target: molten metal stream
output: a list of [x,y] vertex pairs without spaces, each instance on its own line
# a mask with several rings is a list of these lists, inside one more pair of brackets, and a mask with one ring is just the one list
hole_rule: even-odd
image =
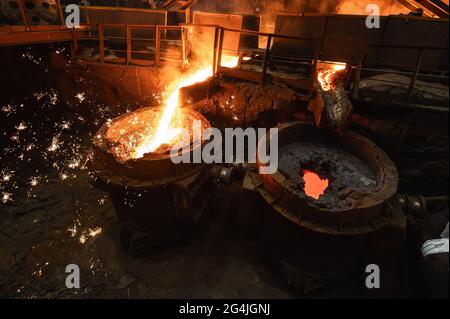
[[[157,128],[156,134],[144,136],[142,141],[135,151],[134,158],[140,158],[144,156],[144,154],[150,153],[156,151],[162,144],[173,144],[171,143],[180,133],[180,129],[171,127],[172,122],[177,113],[176,111],[179,103],[179,95],[180,89],[206,80],[213,75],[212,72],[212,66],[210,65],[190,74],[178,81],[178,83],[170,85],[169,87],[176,87],[169,94],[165,107]],[[223,56],[222,66],[229,67],[231,68],[237,66],[238,62],[238,57]]]

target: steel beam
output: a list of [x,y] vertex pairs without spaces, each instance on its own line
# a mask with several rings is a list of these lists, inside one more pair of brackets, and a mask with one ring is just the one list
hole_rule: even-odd
[[[0,46],[2,46],[32,44],[43,43],[58,42],[73,41],[72,31],[66,30],[50,30],[48,31],[40,31],[22,32],[0,33]],[[78,39],[89,38],[88,30],[77,30],[73,33],[76,33],[76,38]]]

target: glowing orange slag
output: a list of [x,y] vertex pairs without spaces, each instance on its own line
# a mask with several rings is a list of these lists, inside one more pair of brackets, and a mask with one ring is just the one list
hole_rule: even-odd
[[[212,64],[194,71],[185,76],[179,80],[168,86],[173,90],[168,92],[168,98],[165,105],[155,134],[144,136],[141,142],[136,149],[133,158],[141,158],[145,154],[153,152],[159,148],[162,144],[172,144],[171,142],[181,133],[179,128],[175,128],[171,126],[175,116],[178,115],[176,111],[179,103],[179,93],[181,88],[205,81],[212,76]],[[238,65],[238,57],[223,56],[221,66],[232,68]]]
[[304,181],[305,185],[304,190],[306,195],[313,198],[317,200],[321,197],[320,196],[324,194],[329,185],[329,180],[327,179],[322,179],[319,175],[312,171],[307,170],[303,170],[304,175],[303,176]]
[[329,91],[333,89],[334,87],[334,82],[337,70],[338,71],[343,70],[347,67],[345,63],[331,63],[333,64],[328,64],[326,68],[318,72],[318,80],[321,86],[324,91]]

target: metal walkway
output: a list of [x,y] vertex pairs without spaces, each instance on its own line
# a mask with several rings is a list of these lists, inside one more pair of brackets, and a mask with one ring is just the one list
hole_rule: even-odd
[[[370,41],[366,39],[357,43],[354,35],[333,33],[335,28],[319,27],[314,35],[303,34],[297,30],[304,31],[303,25],[310,23],[314,19],[323,19],[322,23],[312,25],[330,25],[334,23],[352,23],[358,19],[363,21],[366,17],[356,16],[351,19],[337,15],[290,17],[287,24],[294,32],[282,29],[276,34],[253,31],[208,24],[189,24],[185,16],[181,21],[172,21],[169,10],[139,10],[129,9],[117,10],[88,7],[82,7],[86,14],[86,22],[76,29],[68,29],[63,25],[64,19],[62,7],[58,7],[59,17],[62,24],[49,26],[29,26],[24,15],[25,26],[0,26],[0,46],[57,42],[70,42],[72,59],[80,63],[117,65],[147,67],[156,67],[165,62],[174,63],[183,67],[188,65],[188,59],[193,48],[205,46],[212,56],[214,74],[265,84],[273,78],[283,78],[292,85],[303,90],[308,97],[312,94],[315,75],[318,61],[334,61],[347,63],[352,69],[357,80],[362,72],[369,67],[372,71],[381,67],[399,70],[410,77],[408,98],[412,93],[419,75],[423,72],[435,74],[437,70],[428,68],[427,61],[441,61],[441,56],[448,51],[448,44],[418,43],[412,38],[413,43],[387,43],[383,41],[384,31],[381,31],[381,38]],[[155,20],[143,19],[147,23],[152,20],[155,24],[122,24],[107,22],[119,12],[125,23],[136,20],[135,13],[152,14]],[[223,54],[239,57],[239,68],[227,68],[221,64]],[[429,20],[448,27],[448,19],[417,18],[417,20]],[[341,43],[351,43],[360,48],[349,53],[347,49],[340,47]],[[448,66],[443,62],[443,68],[439,67],[439,74],[444,73],[448,78]],[[284,78],[285,74],[276,70],[290,69],[294,75]],[[400,0],[411,6],[420,1]],[[386,51],[386,61],[379,59],[380,53]],[[401,57],[402,65],[393,64]],[[406,59],[405,51],[409,53],[410,61]],[[336,36],[340,36],[340,42],[335,42]],[[436,31],[445,30],[439,25]],[[176,11],[177,16],[185,11]],[[248,38],[256,39],[253,43]],[[395,17],[400,20],[406,17]],[[95,14],[87,13],[95,10]]]

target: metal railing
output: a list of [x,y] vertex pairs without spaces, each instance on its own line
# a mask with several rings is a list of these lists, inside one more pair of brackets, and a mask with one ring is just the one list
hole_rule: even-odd
[[[312,95],[317,68],[317,64],[321,57],[321,53],[325,38],[324,34],[317,37],[311,37],[293,36],[222,27],[218,25],[184,24],[169,26],[167,22],[167,11],[166,11],[165,25],[111,24],[97,24],[89,22],[89,17],[87,13],[87,22],[81,26],[89,30],[89,36],[79,35],[71,29],[66,29],[63,11],[60,1],[56,0],[56,6],[61,26],[50,26],[53,30],[57,28],[63,30],[72,31],[73,53],[77,52],[80,40],[98,41],[99,56],[97,63],[109,63],[105,58],[106,42],[112,40],[125,44],[125,49],[113,49],[111,50],[121,54],[122,58],[115,62],[130,65],[140,59],[133,59],[133,55],[154,56],[149,65],[158,66],[163,59],[170,60],[170,58],[162,57],[162,45],[171,42],[175,42],[180,51],[181,60],[175,60],[185,66],[187,62],[189,53],[189,40],[187,35],[190,28],[201,27],[211,28],[213,32],[212,40],[213,75],[224,74],[260,82],[263,86],[267,83],[270,76],[270,66],[277,63],[277,57],[273,49],[274,39],[282,39],[292,41],[315,42],[311,47],[311,56],[290,56],[289,58],[304,59],[309,67],[309,75],[306,80],[308,93]],[[267,38],[264,48],[257,48],[262,58],[260,71],[254,70],[246,72],[238,69],[232,69],[222,66],[222,57],[227,50],[224,46],[225,33],[236,33],[240,36],[253,36],[259,39]],[[357,73],[354,85],[354,96],[356,96],[362,71],[368,70],[366,58],[370,48],[392,48],[396,50],[417,50],[418,54],[415,64],[410,63],[408,72],[392,70],[393,73],[410,74],[410,80],[407,92],[407,98],[411,98],[417,81],[420,76],[425,55],[429,50],[448,50],[448,47],[415,46],[378,43],[379,44],[368,44],[366,52],[360,59],[361,63],[353,66]],[[46,29],[41,26],[31,27],[29,23],[25,8],[24,0],[17,0],[25,27],[26,31],[39,31]],[[142,30],[152,31],[155,36],[147,37],[133,36],[133,31]],[[117,29],[125,35],[108,36],[106,30]],[[176,31],[180,35],[178,39],[167,39],[167,32]],[[146,49],[134,49],[134,42],[148,43]],[[378,65],[370,71],[377,72],[387,72]],[[239,47],[236,55],[241,56],[246,51]],[[387,65],[395,69],[399,66]]]
[[[190,45],[188,35],[188,29],[199,27],[211,29],[213,37],[207,44],[211,43],[213,77],[223,74],[260,83],[264,86],[272,76],[269,66],[278,63],[272,51],[273,39],[278,38],[295,41],[306,41],[315,43],[315,49],[314,56],[310,57],[298,56],[298,60],[302,59],[308,61],[300,63],[303,67],[307,64],[308,76],[302,79],[302,89],[306,90],[306,96],[312,97],[316,71],[323,39],[321,38],[290,36],[246,30],[227,28],[216,25],[194,24],[184,24],[177,26],[147,25],[109,24],[100,24],[96,25],[90,24],[89,26],[93,33],[88,40],[98,41],[99,55],[93,60],[97,63],[106,63],[143,66],[157,66],[163,61],[179,62],[183,66],[187,65]],[[226,32],[235,33],[246,36],[267,37],[264,49],[257,48],[258,56],[262,57],[260,64],[260,69],[248,71],[237,68],[229,68],[222,65],[223,54],[238,56],[241,63],[243,54],[250,53],[239,47],[236,52],[231,52],[224,44]],[[181,56],[179,60],[174,59],[162,58],[163,51],[162,44],[166,42],[176,42]],[[154,37],[141,38],[133,36],[133,31],[141,29],[154,31]],[[109,49],[104,42],[113,40],[126,44],[125,49]],[[105,53],[108,49],[112,51],[121,53],[123,57],[114,61],[105,58]],[[151,50],[135,50],[132,45],[136,41],[146,41]],[[134,59],[133,54],[146,54],[154,57],[145,65],[142,59]],[[123,36],[106,36],[106,30],[117,29],[122,30]],[[167,39],[166,33],[171,31],[179,31],[179,36],[178,40]],[[78,47],[78,40],[74,38],[74,47]],[[84,59],[78,55],[77,59]]]
[[[379,63],[379,51],[377,52],[377,56],[374,62],[375,65],[379,67],[379,66],[395,68],[399,68],[400,67],[413,69],[409,71],[403,71],[389,70],[390,73],[403,74],[410,75],[410,80],[407,91],[406,95],[406,99],[410,99],[412,97],[414,89],[422,68],[424,57],[426,52],[431,51],[449,51],[449,47],[423,46],[403,45],[379,43],[374,44],[369,44],[367,48],[366,52],[372,47],[379,48],[390,48],[398,50],[417,50],[418,52],[415,65],[407,65],[398,66],[400,65],[387,64]],[[358,68],[358,73],[365,70],[369,70],[367,60],[367,52],[362,59],[362,63]],[[388,72],[384,69],[370,69],[371,72],[382,73]],[[444,72],[444,70],[434,70],[433,69],[434,73],[439,72]],[[357,78],[358,82],[362,75],[358,74]],[[359,83],[355,83],[354,87],[359,86]],[[427,76],[433,77],[433,74],[427,74]],[[358,92],[354,90],[354,95]],[[448,70],[445,71],[448,73]],[[446,78],[448,79],[448,75]]]
[[[147,41],[154,46],[154,59],[155,65],[158,65],[161,59],[161,44],[165,41],[178,41],[182,57],[181,61],[185,66],[188,56],[188,41],[187,33],[188,29],[198,27],[213,29],[214,39],[211,39],[213,44],[211,48],[213,57],[213,75],[220,73],[227,72],[228,68],[222,65],[222,59],[227,50],[224,46],[225,32],[239,33],[241,35],[249,35],[259,37],[267,37],[267,41],[263,53],[263,60],[259,79],[262,84],[266,83],[269,75],[269,67],[272,62],[272,44],[274,38],[281,38],[296,41],[311,41],[316,43],[316,48],[314,56],[309,63],[312,68],[312,74],[316,72],[317,61],[319,60],[320,50],[322,43],[322,38],[302,37],[283,35],[246,30],[227,28],[216,25],[194,24],[184,24],[177,26],[149,25],[113,24],[89,24],[90,30],[98,30],[98,36],[93,36],[89,39],[99,41],[100,58],[99,63],[105,63],[104,54],[106,48],[105,43],[106,40],[116,40],[126,42],[126,50],[122,50],[126,55],[126,64],[132,63],[132,53],[149,53],[145,52],[133,50],[132,42],[137,41]],[[155,32],[155,38],[140,38],[132,36],[132,31],[139,29],[149,29]],[[122,29],[126,36],[106,36],[104,31],[108,29]],[[176,40],[171,40],[167,39],[165,33],[169,31],[178,31],[180,34],[180,38]],[[236,52],[232,53],[237,56],[245,52],[240,49]],[[114,49],[113,51],[121,51],[121,50]]]
[[[158,66],[162,60],[170,60],[174,62],[178,62],[183,65],[187,65],[187,57],[185,29],[183,26],[151,25],[112,24],[89,24],[88,26],[91,31],[90,37],[81,39],[74,38],[74,47],[77,48],[74,53],[74,58],[79,47],[79,41],[96,41],[99,52],[98,58],[94,58],[95,62],[104,63],[109,63],[129,65],[135,64],[141,66]],[[180,59],[173,59],[169,56],[163,56],[162,43],[176,43],[180,50]],[[124,58],[118,58],[117,61],[108,61],[105,57],[106,49],[116,53],[121,54]],[[105,45],[107,41],[114,42],[119,45],[125,45],[125,49],[109,48]],[[180,33],[180,39],[169,39],[167,33],[171,31],[175,31]],[[133,59],[134,54],[153,56],[153,59]],[[146,49],[134,49],[133,43],[138,42],[145,44]],[[147,36],[133,36],[133,32],[139,30],[145,32]],[[108,35],[106,31],[117,30],[119,34]],[[76,58],[82,60],[90,60],[92,59],[77,55]],[[145,65],[141,64],[147,61],[152,63]]]
[[[293,36],[245,30],[221,27],[217,27],[214,45],[214,54],[217,50],[217,60],[214,64],[213,71],[214,69],[214,74],[221,73],[226,73],[230,69],[221,65],[222,57],[224,50],[223,43],[224,45],[224,38],[225,32],[239,33],[241,35],[247,35],[267,38],[267,39],[263,53],[262,70],[260,77],[260,82],[264,85],[267,83],[269,66],[276,61],[272,61],[272,49],[273,39],[277,38],[295,41],[306,41],[315,43],[315,51],[314,55],[310,61],[311,69],[308,90],[311,91],[314,84],[315,75],[320,53],[320,48],[322,44],[322,37],[309,37]],[[306,57],[297,57],[301,59]]]

